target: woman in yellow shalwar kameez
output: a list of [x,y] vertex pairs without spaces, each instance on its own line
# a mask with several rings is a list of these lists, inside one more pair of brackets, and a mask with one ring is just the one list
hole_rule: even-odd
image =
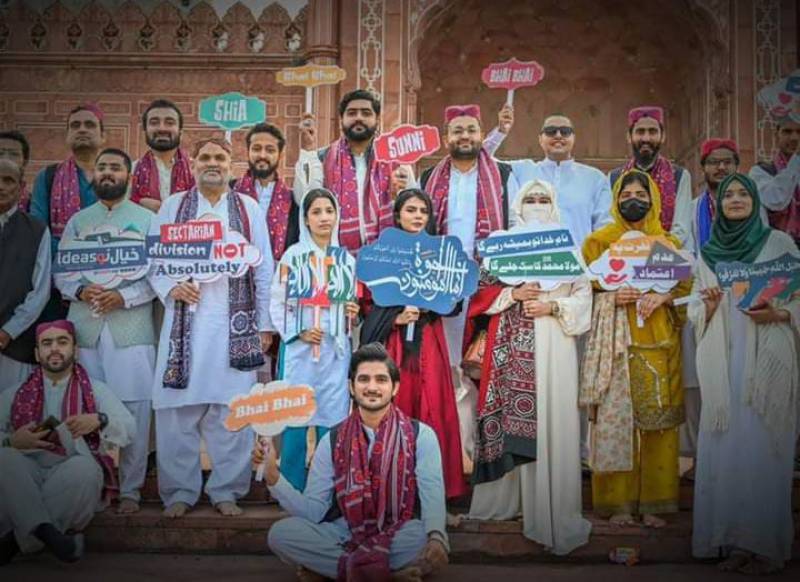
[[[596,287],[595,294],[613,293],[615,306],[612,310],[626,314],[630,337],[627,353],[630,399],[633,410],[632,436],[627,436],[632,457],[628,464],[633,470],[593,472],[592,481],[593,508],[597,514],[611,517],[611,522],[621,524],[634,523],[633,514],[641,515],[645,526],[662,527],[666,522],[654,514],[677,512],[679,494],[678,427],[684,420],[683,390],[681,376],[680,334],[682,322],[672,300],[690,293],[691,281],[683,281],[668,293],[642,292],[631,287],[623,287],[611,293]],[[662,229],[660,222],[661,196],[657,185],[648,174],[631,169],[620,177],[614,186],[611,212],[614,222],[593,233],[584,241],[583,252],[587,265],[597,259],[628,231],[639,231],[648,236],[664,236],[679,249],[680,241]],[[637,310],[644,322],[643,328],[637,325]]]

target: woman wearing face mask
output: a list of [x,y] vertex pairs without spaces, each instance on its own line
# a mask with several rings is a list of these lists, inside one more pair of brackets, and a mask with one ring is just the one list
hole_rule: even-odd
[[[567,554],[588,541],[591,525],[582,515],[579,411],[577,405],[579,376],[576,337],[589,330],[592,298],[591,288],[585,276],[570,284],[562,284],[550,291],[541,290],[535,282],[515,287],[505,285],[482,271],[480,289],[470,300],[467,338],[488,321],[488,333],[480,380],[479,415],[473,474],[474,489],[470,511],[472,519],[514,519],[522,512],[524,535],[559,555]],[[517,225],[541,224],[550,229],[562,228],[554,189],[549,183],[537,180],[523,185],[512,206]]]
[[[366,314],[361,333],[361,345],[377,341],[386,345],[388,352],[401,367],[401,384],[394,402],[404,413],[429,425],[437,435],[441,451],[446,497],[450,499],[464,495],[469,491],[463,473],[461,441],[458,429],[453,432],[453,427],[458,427],[458,417],[447,346],[440,315],[411,306],[401,307],[380,307],[373,304],[368,296],[362,300]],[[431,199],[425,192],[417,189],[407,189],[400,192],[394,203],[394,220],[397,227],[414,235],[424,231],[434,235],[436,228]],[[406,341],[407,325],[414,322],[414,335],[412,341]]]
[[[655,514],[678,512],[679,478],[678,453],[678,429],[684,418],[680,347],[681,318],[672,304],[673,300],[688,293],[691,281],[680,283],[668,293],[642,292],[631,287],[624,287],[612,292],[596,289],[592,331],[588,339],[582,365],[581,404],[589,407],[589,416],[592,421],[592,490],[594,511],[620,525],[634,523],[633,514],[641,514],[643,525],[650,527],[663,527],[666,522]],[[613,189],[612,223],[591,234],[584,243],[583,252],[587,265],[597,259],[628,231],[639,231],[645,235],[666,237],[677,249],[680,241],[664,231],[659,220],[661,205],[659,188],[648,174],[632,169],[619,177]],[[637,317],[645,322],[641,328],[637,323]]]
[[800,299],[795,293],[790,300],[773,299],[746,310],[737,307],[738,299],[720,288],[714,267],[723,262],[762,263],[789,254],[795,262],[800,254],[790,235],[765,226],[759,218],[760,202],[756,186],[746,175],[736,174],[727,177],[717,189],[716,214],[709,241],[702,249],[694,289],[703,299],[689,304],[689,314],[697,336],[697,368],[703,402],[700,421],[694,503],[693,554],[704,559],[718,557],[721,551],[729,554],[720,569],[750,573],[766,573],[779,570],[791,556],[794,533],[791,509],[794,446],[798,422],[798,375],[800,319]]
[[[316,428],[314,439],[307,439],[307,428],[286,428],[282,434],[280,472],[297,490],[304,490],[306,478],[306,461],[319,441],[329,429],[345,419],[349,413],[348,370],[351,353],[351,341],[346,332],[347,327],[345,319],[357,317],[359,305],[349,301],[342,310],[341,306],[322,307],[319,325],[314,325],[314,307],[299,305],[297,299],[287,298],[286,282],[280,273],[310,252],[320,261],[324,260],[329,246],[338,246],[338,229],[339,209],[335,198],[329,190],[319,188],[311,190],[303,197],[299,221],[300,241],[288,248],[282,257],[272,283],[270,309],[272,322],[281,335],[283,343],[279,375],[291,385],[304,384],[313,387],[315,391],[317,411],[307,426]],[[319,345],[319,360],[314,359],[314,347]]]

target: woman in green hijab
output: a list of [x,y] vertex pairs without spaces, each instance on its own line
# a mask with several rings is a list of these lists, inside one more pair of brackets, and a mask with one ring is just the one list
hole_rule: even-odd
[[800,270],[792,274],[791,265],[800,266],[800,253],[789,235],[765,226],[760,217],[760,202],[756,185],[746,175],[734,174],[725,179],[717,189],[716,210],[711,237],[701,251],[693,293],[702,298],[690,304],[688,312],[697,337],[697,368],[702,398],[694,503],[693,554],[704,559],[719,556],[721,551],[730,553],[719,568],[750,573],[778,571],[790,557],[794,533],[791,510],[794,447],[798,424],[798,387],[800,383],[800,298],[796,292],[788,298],[757,299],[749,308],[739,305],[747,289],[737,284],[722,291],[716,273],[725,263],[740,262],[746,268],[783,257],[787,264],[785,280],[774,283],[797,283]]

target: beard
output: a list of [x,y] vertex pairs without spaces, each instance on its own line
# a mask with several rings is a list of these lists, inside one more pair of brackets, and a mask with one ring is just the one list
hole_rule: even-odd
[[450,155],[453,159],[466,160],[476,159],[481,149],[482,144],[470,144],[469,149],[464,149],[460,146],[456,144],[452,144],[448,147]]
[[75,360],[74,355],[65,356],[61,359],[60,363],[56,363],[50,364],[49,358],[41,363],[42,368],[48,372],[53,373],[59,373],[67,369],[73,365]]
[[96,195],[100,200],[111,201],[119,199],[125,196],[128,188],[128,183],[127,181],[123,183],[114,183],[104,182],[99,184],[93,181],[93,187]]
[[169,151],[178,148],[180,144],[180,134],[172,135],[168,137],[163,135],[157,137],[146,134],[146,144],[153,150],[161,152]]
[[[659,153],[660,149],[660,144],[653,144],[649,142],[643,142],[645,143],[634,144],[632,147],[635,160],[638,166],[643,167],[648,167],[652,165]],[[643,145],[649,145],[653,151],[642,153],[641,149]]]
[[376,127],[371,128],[360,122],[356,122],[348,128],[342,127],[342,130],[348,141],[362,142],[372,139],[376,132]]
[[265,160],[263,161],[267,162],[267,167],[258,168],[253,162],[248,162],[250,171],[254,178],[261,180],[266,179],[270,177],[276,172],[277,168],[277,164],[274,165],[269,162]]

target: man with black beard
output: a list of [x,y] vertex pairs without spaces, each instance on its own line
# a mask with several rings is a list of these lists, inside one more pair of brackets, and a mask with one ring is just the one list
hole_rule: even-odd
[[[431,195],[439,235],[447,234],[458,237],[467,253],[473,255],[477,240],[486,238],[492,231],[509,228],[509,183],[517,185],[510,164],[496,161],[484,147],[479,107],[475,105],[449,106],[445,111],[445,144],[449,152],[436,166],[425,171],[421,177],[422,187]],[[465,471],[470,468],[474,436],[477,392],[473,383],[464,374],[461,368],[463,340],[468,301],[465,300],[460,315],[443,319],[457,401],[462,443],[466,452]]]
[[307,114],[301,123],[300,132],[301,150],[296,167],[294,194],[298,206],[308,190],[323,187],[333,192],[337,198],[341,212],[339,223],[339,241],[342,246],[355,253],[361,246],[375,242],[380,231],[394,225],[393,210],[393,195],[400,190],[416,185],[411,166],[375,161],[372,150],[373,139],[378,129],[381,103],[370,91],[359,89],[346,94],[339,103],[339,109],[342,137],[327,147],[316,151],[316,131],[313,116]]
[[671,162],[660,154],[660,150],[665,141],[666,136],[664,128],[664,110],[659,106],[641,106],[630,110],[628,114],[628,128],[627,141],[632,146],[633,157],[623,166],[610,171],[609,177],[612,189],[615,182],[623,172],[635,168],[649,174],[660,188],[662,206],[660,220],[664,230],[672,232],[686,248],[690,233],[685,226],[691,224],[692,201],[691,176],[685,168]]
[[[136,422],[136,431],[130,444],[120,450],[120,513],[132,513],[139,510],[140,491],[145,479],[149,441],[152,379],[154,374],[156,337],[153,320],[153,301],[155,294],[144,274],[137,280],[123,279],[117,286],[97,284],[83,274],[77,279],[74,274],[56,273],[54,279],[64,298],[70,301],[68,318],[76,327],[80,362],[92,378],[105,382],[131,413]],[[154,213],[126,199],[131,167],[130,157],[121,150],[109,148],[102,151],[96,159],[93,183],[98,202],[74,215],[68,223],[59,246],[60,250],[79,247],[114,246],[116,242],[143,237],[148,233]],[[110,240],[97,241],[96,233],[110,231]]]
[[286,248],[298,241],[298,207],[293,197],[292,191],[278,175],[278,168],[281,163],[286,142],[283,134],[277,126],[267,123],[259,123],[250,129],[246,136],[249,170],[233,186],[233,190],[253,197],[258,203],[266,217],[274,261],[279,261]]
[[154,212],[158,211],[163,200],[172,194],[189,190],[195,183],[191,170],[189,156],[180,146],[183,123],[182,113],[174,103],[165,99],[157,99],[149,104],[142,116],[142,125],[149,150],[134,166],[131,190],[131,200]]

